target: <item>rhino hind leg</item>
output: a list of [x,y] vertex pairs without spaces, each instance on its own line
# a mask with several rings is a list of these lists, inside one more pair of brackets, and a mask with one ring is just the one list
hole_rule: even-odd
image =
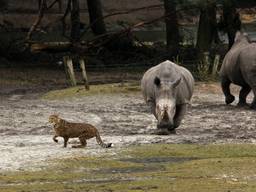
[[256,87],[253,88],[254,98],[251,104],[250,108],[256,110]]
[[246,98],[249,93],[250,93],[251,89],[249,85],[246,85],[245,87],[244,85],[240,91],[239,96],[239,101],[238,106],[244,107],[242,106],[248,106],[248,104],[246,102]]
[[228,78],[224,77],[222,77],[221,84],[222,90],[225,96],[225,100],[226,104],[231,104],[235,99],[235,98],[230,92],[230,86],[231,82]]

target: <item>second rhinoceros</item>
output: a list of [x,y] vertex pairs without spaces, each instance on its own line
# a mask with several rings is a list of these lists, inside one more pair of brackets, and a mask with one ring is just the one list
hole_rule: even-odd
[[194,83],[194,79],[191,73],[186,69],[168,60],[153,67],[146,71],[142,79],[141,83],[142,93],[145,100],[147,104],[151,107],[151,111],[157,119],[157,127],[160,134],[168,134],[174,131],[180,124],[186,112],[188,104],[192,96],[193,92]]
[[222,89],[225,96],[226,105],[231,103],[236,99],[230,92],[230,84],[233,83],[242,87],[240,91],[238,105],[242,106],[246,105],[246,98],[252,88],[254,95],[254,99],[251,105],[251,108],[256,109],[256,43],[251,43],[250,40],[246,34],[237,31],[234,44],[224,58],[220,72]]

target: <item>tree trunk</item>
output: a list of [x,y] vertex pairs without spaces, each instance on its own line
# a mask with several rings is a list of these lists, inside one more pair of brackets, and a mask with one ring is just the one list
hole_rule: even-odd
[[212,0],[208,0],[204,2],[203,3],[203,4],[200,11],[200,17],[198,30],[197,35],[197,42],[196,46],[198,50],[199,54],[199,57],[201,57],[204,52],[209,52],[210,49],[213,42],[213,41],[218,39],[217,27],[216,14],[216,2]]
[[236,12],[235,4],[234,0],[224,0],[223,3],[223,24],[225,27],[225,31],[226,31],[228,35],[229,45],[229,49],[231,48],[234,42],[236,32],[241,29],[241,22],[239,17],[239,13]]
[[59,13],[62,13],[63,5],[63,4],[62,0],[58,0]]
[[167,45],[167,49],[171,55],[173,58],[173,56],[177,56],[179,51],[179,45],[180,39],[178,23],[177,19],[176,8],[176,4],[174,0],[164,0],[164,4],[166,19],[165,18],[166,26],[166,35]]
[[103,18],[102,9],[101,0],[87,0],[88,9],[89,13],[90,21],[91,28],[94,34],[96,35],[100,35],[106,33],[106,29],[105,24]]
[[8,8],[8,0],[0,0],[0,11],[5,10]]
[[79,0],[72,0],[71,7],[71,39],[72,43],[79,43],[80,41],[80,15]]

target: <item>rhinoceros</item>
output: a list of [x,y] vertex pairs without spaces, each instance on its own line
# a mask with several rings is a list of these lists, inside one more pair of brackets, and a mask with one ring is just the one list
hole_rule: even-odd
[[226,104],[232,103],[236,98],[231,94],[230,89],[230,84],[232,83],[242,87],[239,94],[239,99],[238,106],[247,106],[246,98],[250,91],[253,90],[254,96],[253,102],[251,104],[251,108],[256,109],[256,51],[256,43],[251,43],[247,35],[239,31],[237,31],[235,39],[234,44],[225,56],[220,70],[221,84],[223,92],[225,96],[225,100]]
[[186,69],[168,60],[153,67],[146,71],[141,81],[141,87],[143,96],[146,102],[150,107],[152,112],[157,120],[157,133],[162,134],[166,134],[175,133],[175,129],[179,126],[185,114],[189,103],[193,93],[194,83],[194,79],[191,73]]

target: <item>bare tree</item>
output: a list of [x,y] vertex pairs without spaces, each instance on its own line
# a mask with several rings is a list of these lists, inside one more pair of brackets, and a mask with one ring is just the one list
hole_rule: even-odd
[[178,24],[176,10],[176,4],[174,0],[164,0],[164,4],[166,19],[165,18],[166,26],[166,35],[167,45],[167,49],[171,55],[171,56],[175,56],[178,54],[179,48],[180,37]]
[[89,13],[90,21],[91,28],[94,34],[97,35],[101,35],[105,33],[106,33],[106,29],[104,19],[103,21],[103,16],[102,9],[101,0],[87,0],[88,9]]

